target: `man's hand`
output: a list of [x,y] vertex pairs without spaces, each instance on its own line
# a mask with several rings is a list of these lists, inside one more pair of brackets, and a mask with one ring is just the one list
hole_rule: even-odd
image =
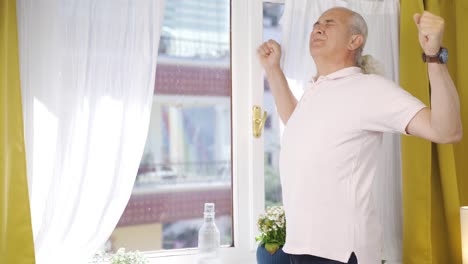
[[439,51],[442,44],[442,41],[444,29],[444,19],[429,12],[425,11],[422,15],[417,13],[414,16],[414,20],[418,28],[419,34],[419,38],[420,44],[426,55],[436,55]]
[[280,66],[281,50],[281,48],[279,44],[275,41],[270,39],[269,41],[265,42],[261,45],[259,47],[257,50],[257,54],[260,62],[263,67],[267,71]]
[[297,100],[292,93],[289,87],[288,83],[284,74],[280,67],[281,49],[280,45],[275,40],[269,40],[258,47],[257,52],[258,57],[261,64],[265,70],[265,75],[269,83],[272,94],[273,94],[279,115],[285,125],[297,105]]

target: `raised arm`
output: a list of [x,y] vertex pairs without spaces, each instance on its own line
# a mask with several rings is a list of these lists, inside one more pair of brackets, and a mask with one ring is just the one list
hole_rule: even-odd
[[[431,88],[431,108],[426,108],[420,111],[407,126],[407,132],[412,135],[427,139],[436,143],[456,143],[462,139],[462,126],[460,114],[460,106],[459,97],[453,81],[445,64],[433,63],[428,63],[428,72]],[[419,31],[419,41],[426,55],[434,55],[438,53],[441,46],[444,28],[444,20],[440,17],[434,15],[428,12],[421,14],[415,14],[414,19]]]
[[261,45],[257,50],[257,54],[261,64],[263,67],[271,90],[274,97],[279,115],[283,123],[286,124],[294,110],[297,104],[297,100],[291,92],[284,74],[280,67],[281,47],[275,40],[269,40]]

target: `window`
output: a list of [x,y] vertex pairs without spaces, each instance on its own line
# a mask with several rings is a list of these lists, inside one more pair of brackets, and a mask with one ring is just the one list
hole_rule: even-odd
[[198,230],[203,220],[203,205],[207,202],[215,202],[217,225],[221,234],[221,244],[229,246],[233,245],[232,228],[231,122],[230,27],[229,23],[230,5],[229,0],[167,0],[166,4],[160,43],[153,102],[148,136],[131,197],[125,210],[116,228],[107,242],[113,252],[122,247],[128,250],[150,251],[197,248]]
[[[261,106],[271,114],[276,111],[267,109],[264,103],[262,70],[256,56],[256,49],[262,41],[263,0],[166,0],[166,10],[164,28],[160,43],[160,55],[158,59],[157,78],[166,78],[163,86],[156,86],[150,132],[148,138],[131,201],[141,207],[133,207],[150,219],[168,217],[169,208],[177,208],[176,214],[192,214],[176,221],[157,222],[150,226],[151,236],[143,229],[135,228],[128,232],[122,232],[120,237],[132,237],[134,243],[151,258],[150,263],[167,264],[195,263],[197,251],[193,247],[197,245],[195,239],[203,209],[201,205],[203,200],[199,194],[195,196],[186,189],[196,184],[209,191],[211,202],[216,198],[217,225],[223,228],[222,239],[224,246],[220,252],[221,264],[255,263],[256,237],[256,222],[265,205],[264,175],[266,130],[261,138],[254,138],[252,134],[252,105]],[[165,214],[158,214],[151,206],[149,211],[144,199],[134,199],[140,195],[156,191],[172,196],[169,200],[151,199],[152,203],[157,201]],[[200,205],[181,207],[184,202],[196,199]],[[124,215],[114,234],[125,230]],[[168,85],[171,74],[179,76],[173,85]],[[272,129],[279,124],[277,120],[270,118]],[[116,240],[110,239],[108,244],[117,249]],[[179,27],[186,30],[183,36],[174,29]],[[276,154],[271,154],[271,163],[275,164]],[[218,30],[223,34],[212,34]],[[202,87],[192,88],[189,84]]]
[[[264,86],[263,105],[269,116],[265,125],[265,134],[264,145],[265,157],[266,157],[264,166],[265,204],[266,207],[280,204],[282,203],[279,169],[280,138],[283,130],[283,125],[276,110],[274,99],[269,87],[268,82],[264,80]],[[281,43],[281,30],[279,22],[284,10],[284,3],[279,3],[263,2],[263,41],[273,39],[280,43]]]

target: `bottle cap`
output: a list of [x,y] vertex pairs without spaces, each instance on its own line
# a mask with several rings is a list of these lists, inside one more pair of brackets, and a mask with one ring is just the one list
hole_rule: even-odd
[[214,213],[215,211],[215,204],[213,203],[205,203],[204,206],[204,212],[207,213]]

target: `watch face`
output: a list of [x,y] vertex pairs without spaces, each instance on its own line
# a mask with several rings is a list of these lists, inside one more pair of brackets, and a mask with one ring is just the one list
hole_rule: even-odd
[[443,48],[442,48],[439,55],[439,60],[440,62],[445,64],[446,62],[447,64],[448,58],[448,53],[447,49]]

